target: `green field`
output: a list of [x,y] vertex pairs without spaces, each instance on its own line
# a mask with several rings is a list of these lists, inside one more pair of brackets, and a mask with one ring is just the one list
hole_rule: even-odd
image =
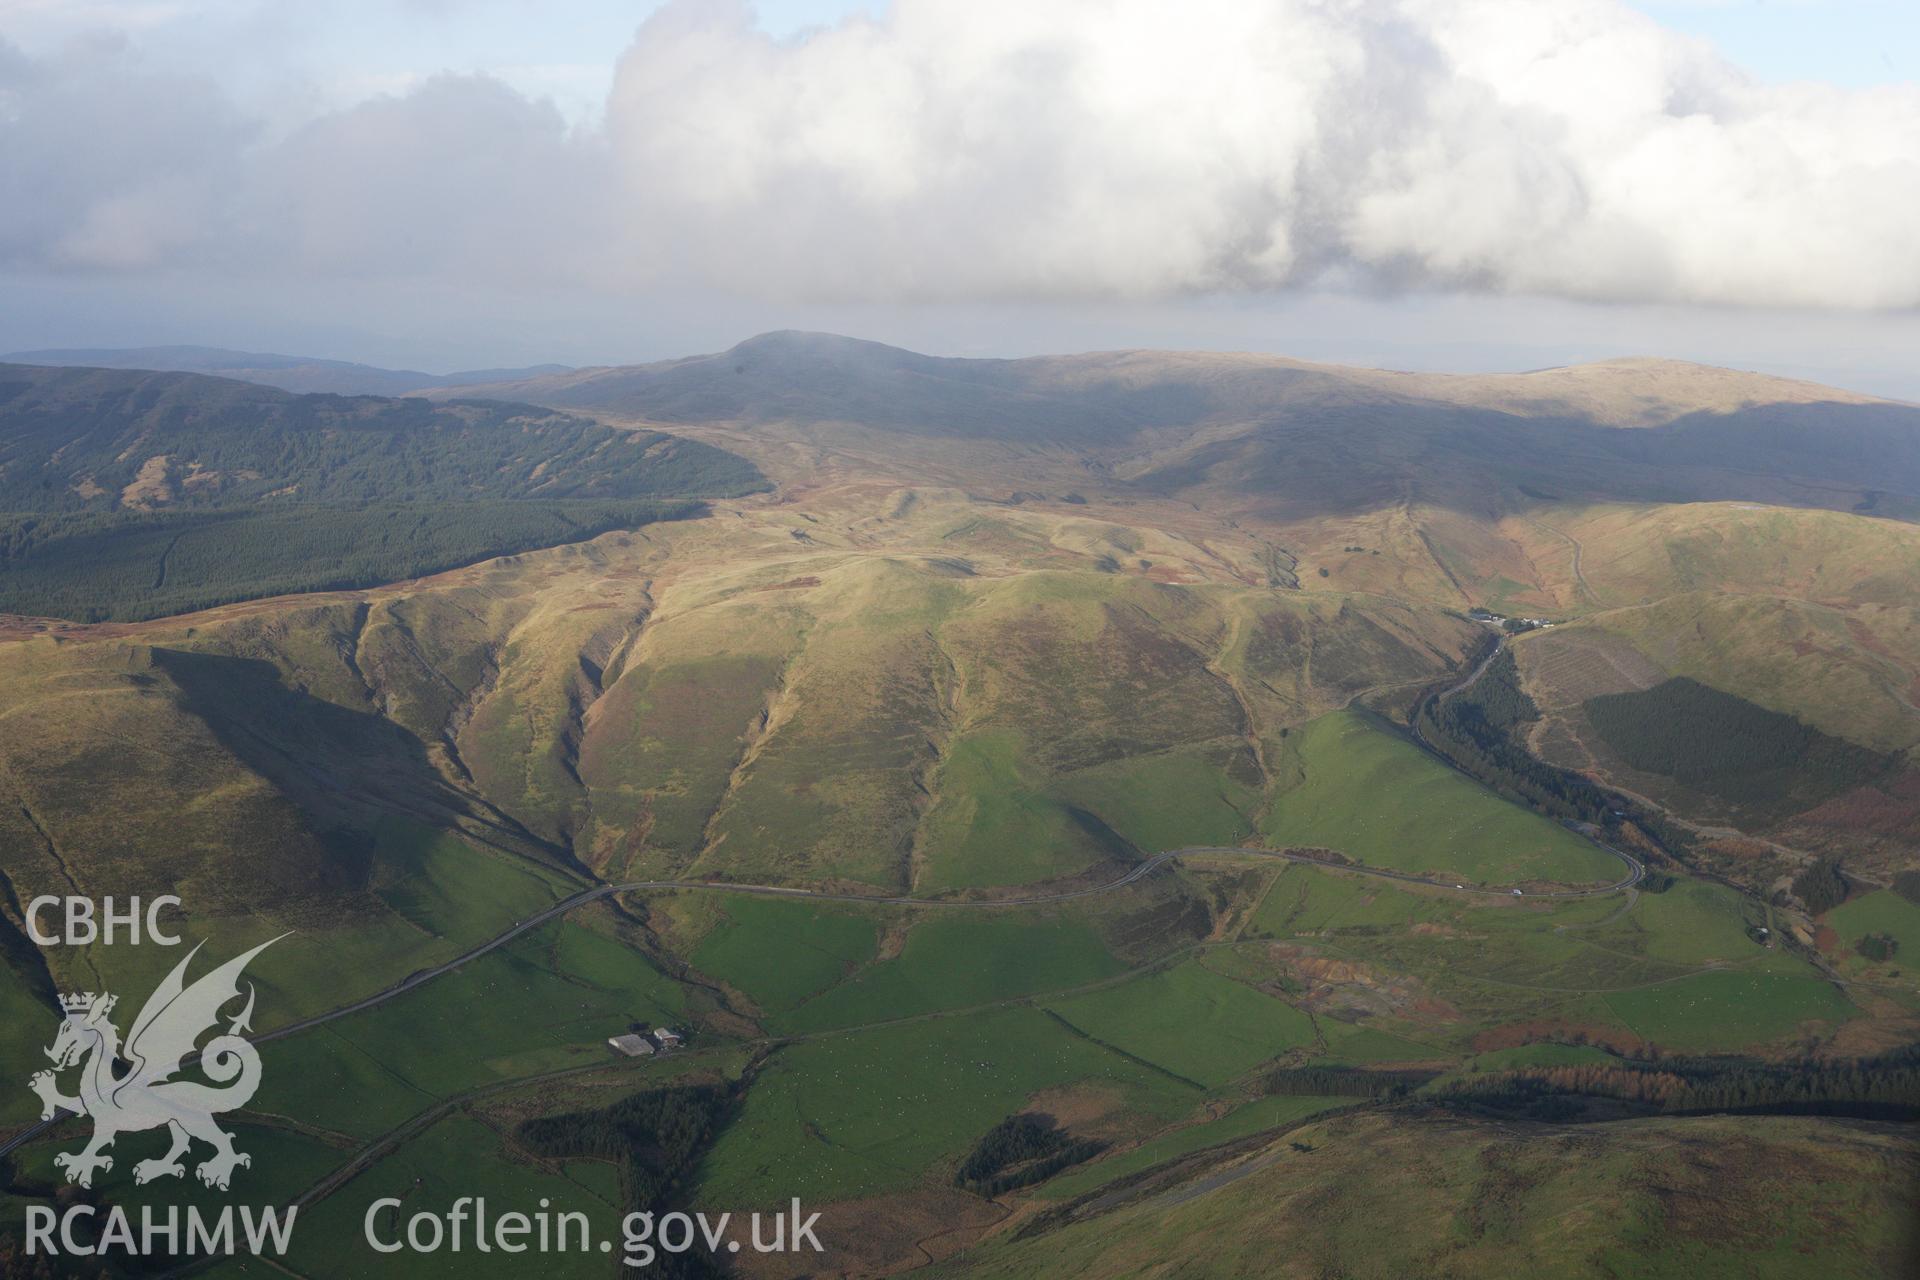
[[[1749,910],[1732,890],[1706,882],[1678,879],[1667,892],[1549,901],[1451,895],[1446,890],[1412,890],[1349,874],[1295,865],[1280,872],[1253,919],[1249,935],[1290,939],[1328,957],[1406,976],[1481,1025],[1549,1019],[1596,1028],[1614,1028],[1677,1050],[1721,1052],[1771,1044],[1791,1035],[1804,1023],[1830,1027],[1858,1014],[1807,962],[1753,943],[1744,930]],[[1328,1023],[1329,1055],[1349,1058]],[[1387,1028],[1416,1042],[1433,1039],[1432,1033]],[[1434,1056],[1401,1049],[1408,1059]]]
[[580,886],[548,868],[483,849],[444,832],[400,819],[384,819],[376,829],[381,864],[374,888],[379,897],[412,927],[462,947],[493,937],[509,925],[576,891]]
[[1503,1071],[1520,1068],[1592,1065],[1605,1065],[1618,1062],[1617,1058],[1603,1050],[1592,1046],[1551,1043],[1539,1043],[1477,1054],[1462,1064],[1459,1070],[1464,1073]]
[[812,1040],[780,1051],[750,1088],[738,1118],[723,1131],[698,1173],[697,1201],[704,1206],[735,1209],[779,1203],[796,1194],[807,1202],[826,1202],[911,1186],[925,1178],[930,1167],[961,1157],[981,1135],[1043,1089],[1082,1083],[1119,1091],[1132,1109],[1164,1120],[1190,1108],[1200,1091],[1091,1042],[1037,1009],[1012,1007]]
[[[109,1202],[127,1206],[137,1216],[138,1206],[176,1204],[214,1210],[229,1200],[259,1206],[286,1204],[348,1158],[352,1152],[288,1130],[248,1122],[222,1120],[221,1125],[233,1135],[235,1150],[253,1157],[253,1164],[234,1170],[230,1193],[206,1187],[194,1175],[194,1168],[211,1150],[197,1144],[183,1160],[187,1170],[182,1178],[163,1178],[139,1187],[134,1181],[134,1168],[140,1161],[163,1156],[168,1149],[168,1135],[160,1128],[128,1133],[118,1138],[112,1148],[113,1168],[96,1174],[93,1189]],[[66,1187],[64,1174],[52,1165],[56,1153],[78,1151],[86,1145],[88,1125],[69,1121],[50,1139],[38,1141],[17,1153],[17,1184],[24,1189]],[[0,1220],[0,1233],[15,1224]]]
[[1260,807],[1258,778],[1235,776],[1251,768],[1244,742],[1163,753],[1104,765],[1071,775],[1062,782],[1062,791],[1077,804],[1093,812],[1147,855],[1192,845],[1238,845],[1253,834],[1247,817]]
[[856,911],[774,898],[735,895],[724,898],[720,905],[724,915],[691,955],[694,965],[707,975],[723,980],[751,998],[764,1012],[787,1012],[836,983],[875,957],[877,933],[873,919]]
[[1709,881],[1678,879],[1664,893],[1638,892],[1631,908],[1580,933],[1581,937],[1593,944],[1646,957],[1689,965],[1752,959],[1760,952],[1747,931],[1750,925],[1765,923],[1765,910],[1729,888]]
[[940,1010],[959,1009],[1084,985],[1120,973],[1125,966],[1109,952],[1091,926],[1070,917],[1048,918],[992,912],[959,917],[951,914],[915,920],[898,957],[871,964],[854,977],[771,1021],[777,1030],[791,1032],[863,1025]]
[[618,1242],[622,1207],[616,1194],[610,1197],[605,1166],[579,1160],[562,1165],[534,1164],[522,1153],[508,1153],[499,1134],[473,1117],[457,1115],[441,1120],[303,1214],[287,1263],[303,1274],[353,1277],[478,1276],[526,1276],[532,1254],[482,1253],[468,1241],[463,1251],[376,1253],[365,1241],[363,1226],[373,1201],[393,1196],[403,1203],[375,1218],[376,1231],[389,1242],[404,1233],[406,1220],[418,1212],[445,1215],[459,1197],[485,1198],[492,1216],[511,1211],[535,1214],[546,1204],[548,1213],[585,1212],[596,1244],[590,1251],[539,1255],[539,1273],[544,1276],[605,1276],[611,1265],[596,1243],[605,1238]]
[[1830,983],[1790,956],[1775,954],[1740,969],[1702,973],[1655,986],[1608,994],[1606,1003],[1634,1033],[1672,1049],[1703,1052],[1724,1052],[1783,1040],[1807,1028],[1822,1029],[1858,1015],[1858,1011]]
[[1336,930],[1376,928],[1406,929],[1415,923],[1442,921],[1474,905],[1470,899],[1457,900],[1399,886],[1389,881],[1294,863],[1280,869],[1252,921],[1260,932],[1281,936]]
[[1549,820],[1503,800],[1358,713],[1341,712],[1319,719],[1288,738],[1286,749],[1301,778],[1277,797],[1261,825],[1263,838],[1278,846],[1330,848],[1366,865],[1470,882],[1502,884],[1532,881],[1591,883],[1619,879],[1621,863]]
[[1877,890],[1856,898],[1829,912],[1823,920],[1840,935],[1841,943],[1851,950],[1864,935],[1885,934],[1897,941],[1898,949],[1890,962],[1908,971],[1920,965],[1920,907],[1890,890]]
[[1046,1007],[1083,1034],[1209,1089],[1220,1086],[1287,1051],[1311,1045],[1315,1039],[1314,1021],[1302,1011],[1190,960],[1171,969]]
[[354,1134],[371,1136],[385,1131],[437,1101],[485,1085],[534,1074],[613,1061],[605,1040],[637,1022],[672,1024],[684,1008],[683,990],[631,949],[572,920],[550,923],[404,997],[263,1047],[264,1082],[253,1108]]
[[[247,973],[260,984],[261,1028],[331,1010],[401,979],[411,972],[450,960],[576,890],[578,886],[549,868],[480,847],[456,836],[404,819],[383,819],[375,829],[375,868],[369,888],[396,918],[357,920],[319,934],[295,933],[263,953]],[[274,934],[269,921],[236,922],[207,934],[217,938],[221,957]],[[138,948],[154,959],[164,955],[152,948]]]
[[1395,1063],[1426,1062],[1446,1056],[1446,1050],[1428,1043],[1392,1034],[1375,1027],[1350,1024],[1330,1019],[1322,1022],[1321,1029],[1326,1041],[1326,1057],[1315,1065],[1390,1065]]
[[[108,945],[103,942],[48,953],[63,966],[58,976],[71,989],[104,989],[121,995],[123,1019],[131,1020],[147,994],[200,942],[205,947],[188,968],[189,981],[250,947],[279,938],[250,964],[245,977],[259,990],[254,1026],[263,1031],[333,1009],[381,990],[413,972],[450,960],[576,889],[551,868],[489,850],[412,821],[381,820],[368,847],[372,863],[363,914],[346,914],[317,928],[295,928],[264,914],[238,916],[201,912],[186,916],[181,947]],[[36,1021],[30,1034],[42,1034]]]

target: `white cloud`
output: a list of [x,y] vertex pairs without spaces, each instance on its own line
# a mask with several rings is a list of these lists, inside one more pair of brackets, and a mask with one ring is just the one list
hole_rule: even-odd
[[738,288],[777,286],[804,296],[1147,296],[1221,288],[1280,289],[1339,273],[1383,282],[1532,292],[1586,299],[1882,307],[1920,304],[1920,241],[1906,225],[1920,195],[1920,88],[1851,92],[1811,85],[1761,86],[1695,43],[1607,0],[1375,0],[1371,3],[1112,0],[900,0],[884,24],[853,23],[800,43],[779,44],[706,6],[682,5],[651,21],[621,65],[608,116],[615,150],[660,238]]
[[[1815,84],[1767,85],[1612,0],[897,0],[886,14],[778,41],[740,6],[685,0],[650,18],[619,62],[602,132],[584,133],[494,80],[447,77],[322,118],[281,141],[266,141],[201,91],[78,65],[0,56],[0,180],[28,197],[0,215],[0,254],[16,265],[286,269],[522,281],[636,290],[669,284],[788,299],[874,300],[1148,298],[1322,285],[1439,287],[1596,300],[1854,308],[1919,307],[1920,85],[1849,91]],[[133,138],[116,163],[60,162],[101,136]]]
[[56,58],[35,61],[0,40],[0,201],[0,260],[39,262],[58,267],[143,268],[168,265],[180,256],[194,256],[226,230],[223,194],[245,181],[244,160],[254,127],[204,81],[153,70],[116,38],[75,42]]

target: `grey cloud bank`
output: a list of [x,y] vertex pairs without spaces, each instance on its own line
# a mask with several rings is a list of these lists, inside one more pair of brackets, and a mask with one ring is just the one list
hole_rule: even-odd
[[602,124],[571,129],[556,110],[484,77],[445,77],[277,132],[250,118],[209,83],[147,62],[136,41],[86,41],[40,59],[0,45],[0,264],[13,273],[269,279],[279,274],[626,293],[701,290],[794,303],[1145,301],[1243,291],[1438,289],[1593,301],[1861,310],[1920,307],[1920,86],[1767,85],[1612,0],[1056,0],[899,0],[880,21],[857,19],[789,41],[767,37],[741,5],[686,1],[647,20],[620,60]]

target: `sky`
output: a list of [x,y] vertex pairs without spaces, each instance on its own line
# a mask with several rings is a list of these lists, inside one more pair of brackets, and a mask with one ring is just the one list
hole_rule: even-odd
[[535,362],[618,363],[718,349],[768,328],[821,328],[942,353],[1002,355],[1129,346],[1231,348],[1405,368],[1481,370],[1648,353],[1774,371],[1920,400],[1920,6],[1904,0],[1091,0],[340,0],[300,7],[266,0],[0,0],[0,350],[193,342],[442,370]]

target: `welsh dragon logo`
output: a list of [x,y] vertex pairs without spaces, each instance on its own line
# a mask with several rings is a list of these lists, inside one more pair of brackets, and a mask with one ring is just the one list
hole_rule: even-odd
[[[95,1128],[90,1142],[79,1152],[58,1154],[54,1161],[71,1183],[90,1188],[95,1171],[110,1171],[113,1159],[104,1153],[121,1133],[167,1127],[172,1145],[164,1156],[139,1162],[133,1169],[136,1184],[185,1175],[184,1158],[196,1139],[215,1149],[194,1171],[202,1183],[226,1191],[236,1168],[250,1166],[251,1157],[235,1150],[232,1136],[214,1123],[213,1116],[244,1106],[257,1091],[262,1073],[258,1052],[241,1034],[249,1031],[255,996],[248,983],[245,1008],[229,1022],[227,1031],[196,1047],[203,1032],[217,1028],[222,1008],[240,996],[239,977],[246,964],[278,938],[257,946],[188,985],[184,978],[198,946],[163,980],[140,1011],[124,1044],[110,1016],[118,1001],[113,995],[87,993],[62,997],[64,1020],[47,1054],[55,1069],[37,1072],[28,1083],[43,1101],[42,1119],[52,1119],[60,1109],[92,1118]],[[77,1097],[60,1093],[56,1073],[80,1067]],[[172,1078],[194,1062],[215,1085]],[[117,1072],[116,1062],[128,1064],[124,1074]]]

